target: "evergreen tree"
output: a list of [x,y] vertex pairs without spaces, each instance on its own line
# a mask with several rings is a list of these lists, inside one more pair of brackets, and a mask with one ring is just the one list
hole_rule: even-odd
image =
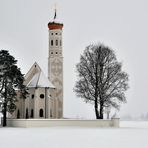
[[24,75],[21,73],[20,68],[18,68],[16,64],[17,64],[17,60],[11,55],[9,53],[7,50],[1,50],[0,53],[0,98],[2,102],[2,107],[3,107],[2,111],[3,115],[3,126],[5,126],[7,125],[6,120],[6,116],[7,112],[12,113],[15,111],[16,107],[15,102],[17,101],[16,96],[17,95],[16,92],[19,92],[21,98],[26,98],[26,94],[27,94],[26,88],[23,84],[24,80]]

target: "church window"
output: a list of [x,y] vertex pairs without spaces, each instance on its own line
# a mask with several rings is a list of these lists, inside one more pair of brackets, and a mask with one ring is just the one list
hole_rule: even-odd
[[51,40],[51,46],[53,46],[53,40]]
[[31,110],[31,118],[35,117],[34,116],[34,112],[32,108]]
[[17,115],[17,119],[21,118],[20,117],[20,112],[18,108]]
[[50,116],[52,119],[52,110],[50,108]]
[[53,52],[50,53],[53,54]]
[[55,53],[58,54],[58,52]]
[[25,116],[27,120],[29,118],[28,113],[28,108],[26,108],[26,115]]
[[40,94],[40,98],[43,99],[44,98],[44,94]]
[[39,114],[40,117],[43,117],[43,109],[40,109]]
[[53,35],[53,33],[50,34]]
[[56,46],[58,46],[58,40],[56,40]]
[[34,99],[34,94],[32,94],[32,99]]
[[58,35],[58,33],[55,34]]

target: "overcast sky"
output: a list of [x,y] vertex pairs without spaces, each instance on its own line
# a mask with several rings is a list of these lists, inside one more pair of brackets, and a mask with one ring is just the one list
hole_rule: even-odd
[[129,74],[130,82],[129,81],[130,89],[126,92],[127,100],[127,104],[122,106],[120,113],[123,115],[128,113],[135,116],[148,111],[148,43],[148,0],[55,0],[0,0],[0,49],[4,49],[9,50],[12,55],[18,60],[18,64],[24,74],[25,74],[36,60],[47,76],[48,41],[48,29],[47,25],[49,21],[53,19],[54,11],[54,4],[57,3],[57,14],[58,18],[64,25],[63,35],[64,47],[63,46],[64,54],[64,115],[67,117],[73,117],[94,118],[94,110],[92,105],[87,105],[81,101],[81,99],[76,97],[73,92],[73,88],[76,80],[75,64],[79,62],[80,54],[82,54],[86,46],[92,43],[101,42],[115,50],[118,60],[123,63],[123,70]]

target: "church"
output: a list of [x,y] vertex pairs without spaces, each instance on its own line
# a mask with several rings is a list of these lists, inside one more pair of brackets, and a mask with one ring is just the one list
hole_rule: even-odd
[[20,118],[23,119],[33,118],[38,119],[49,119],[49,118],[53,119],[58,118],[56,119],[63,118],[63,59],[62,38],[62,34],[63,24],[56,21],[56,9],[53,21],[50,21],[48,24],[49,38],[48,43],[49,41],[48,58],[48,77],[46,77],[40,66],[39,66],[36,61],[25,76],[25,79],[24,84],[27,86],[28,92],[26,99],[21,98],[19,92],[17,92],[17,96],[16,109],[12,115],[11,114],[11,118],[18,119]]

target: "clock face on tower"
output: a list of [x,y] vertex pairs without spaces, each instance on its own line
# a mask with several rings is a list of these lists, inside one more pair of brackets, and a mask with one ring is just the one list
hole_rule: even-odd
[[53,75],[58,76],[62,73],[62,63],[59,59],[55,59],[51,64],[51,71]]

